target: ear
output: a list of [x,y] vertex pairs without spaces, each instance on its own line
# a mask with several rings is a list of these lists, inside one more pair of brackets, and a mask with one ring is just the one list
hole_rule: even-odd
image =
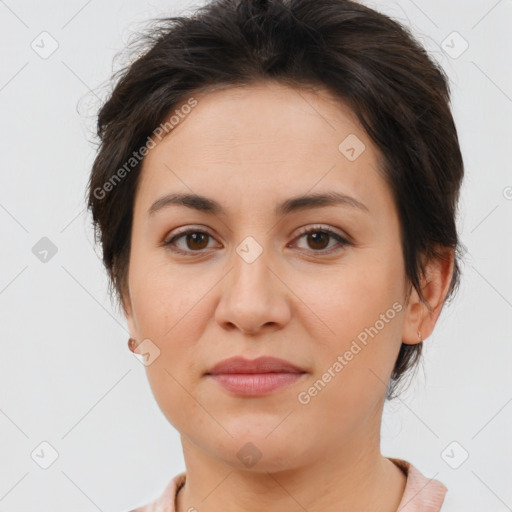
[[137,339],[138,334],[138,330],[136,326],[136,323],[133,311],[133,306],[128,292],[126,292],[121,299],[121,305],[128,327],[131,338]]
[[[447,294],[449,290],[454,268],[454,250],[449,247],[437,247],[437,251],[442,258],[433,258],[426,262],[424,274],[420,281],[424,297],[428,305],[421,301],[418,292],[413,287],[407,303],[404,323],[402,333],[402,343],[410,345],[414,345],[426,339],[432,332],[442,309]],[[417,333],[421,332],[421,339]]]

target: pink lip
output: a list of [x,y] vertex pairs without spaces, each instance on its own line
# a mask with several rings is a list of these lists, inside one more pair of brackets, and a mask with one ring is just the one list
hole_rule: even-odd
[[241,357],[233,357],[220,362],[205,374],[213,379],[225,389],[237,395],[244,396],[258,396],[265,395],[289,385],[301,378],[307,372],[286,360],[264,356],[251,361]]
[[283,359],[266,356],[262,356],[253,360],[249,360],[239,356],[235,356],[224,360],[218,363],[206,373],[211,375],[222,374],[246,374],[279,373],[304,373],[305,370]]

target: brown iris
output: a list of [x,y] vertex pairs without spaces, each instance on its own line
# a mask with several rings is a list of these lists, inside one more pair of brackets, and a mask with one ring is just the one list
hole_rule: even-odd
[[[208,244],[208,239],[209,235],[205,233],[190,233],[186,235],[187,247],[192,250],[201,250],[205,248]],[[193,245],[197,243],[199,245]]]
[[[308,245],[314,249],[324,249],[328,244],[329,238],[331,236],[327,233],[320,231],[315,232],[307,234]],[[323,241],[327,242],[324,244],[321,242]],[[319,248],[317,244],[321,244]]]

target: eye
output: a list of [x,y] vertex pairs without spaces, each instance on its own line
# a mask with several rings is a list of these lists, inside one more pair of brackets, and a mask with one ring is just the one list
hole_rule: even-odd
[[[193,252],[199,253],[207,249],[209,238],[213,238],[209,233],[203,230],[193,229],[189,229],[177,234],[169,240],[164,242],[164,246],[169,247],[172,251],[183,254],[189,254]],[[183,241],[185,246],[180,247],[177,243],[177,241]]]
[[[345,246],[351,244],[351,242],[331,228],[324,226],[314,226],[301,230],[296,240],[304,238],[309,246],[306,250],[317,253],[324,253],[328,254],[340,250]],[[174,252],[185,255],[189,255],[193,253],[199,254],[208,248],[209,239],[214,239],[207,231],[190,228],[177,234],[167,241],[163,241],[163,245]],[[329,245],[333,238],[336,243]],[[182,242],[181,247],[178,242]]]
[[[312,252],[323,253],[330,253],[339,250],[350,243],[347,239],[332,229],[325,226],[315,226],[301,230],[297,239],[305,238],[306,241],[310,248],[305,250],[312,250]],[[334,239],[337,243],[329,248],[329,242]]]

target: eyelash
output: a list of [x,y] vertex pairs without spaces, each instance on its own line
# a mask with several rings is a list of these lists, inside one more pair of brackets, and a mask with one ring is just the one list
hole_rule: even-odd
[[[330,254],[342,249],[344,246],[351,245],[351,242],[329,227],[321,226],[313,226],[313,227],[302,229],[295,239],[299,239],[304,236],[313,233],[325,233],[336,240],[341,248],[336,249],[309,250],[315,254]],[[176,253],[185,255],[187,256],[205,253],[206,249],[195,251],[185,251],[178,249],[174,246],[175,242],[189,234],[194,234],[201,233],[213,238],[211,234],[206,231],[198,229],[189,229],[175,235],[168,241],[164,241],[163,245],[170,250]]]

